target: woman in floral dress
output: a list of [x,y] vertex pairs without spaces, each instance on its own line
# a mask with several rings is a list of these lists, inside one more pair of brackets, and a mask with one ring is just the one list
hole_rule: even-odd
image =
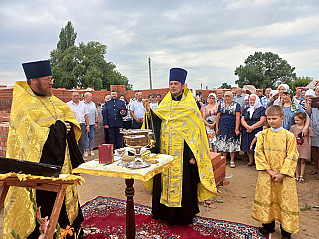
[[229,91],[227,91],[224,96],[224,102],[221,102],[218,107],[218,111],[216,121],[216,148],[218,152],[222,152],[225,157],[226,153],[230,153],[230,167],[233,168],[236,166],[234,160],[235,152],[240,151],[240,139],[239,137],[240,133],[239,129],[241,112],[241,108],[239,104],[233,101],[232,93]]
[[209,147],[213,149],[214,152],[215,150],[215,144],[216,140],[215,135],[215,127],[217,114],[219,103],[217,103],[215,102],[216,96],[214,93],[210,93],[207,98],[207,106],[204,107],[203,113],[203,117],[207,133],[209,142]]

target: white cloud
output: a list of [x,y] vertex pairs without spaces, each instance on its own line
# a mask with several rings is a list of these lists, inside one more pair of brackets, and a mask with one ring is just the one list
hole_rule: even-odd
[[296,68],[297,75],[304,75],[319,78],[318,58],[319,24],[319,3],[315,1],[277,1],[262,0],[252,1],[248,0],[234,1],[137,1],[103,1],[99,0],[89,1],[62,0],[52,1],[27,1],[18,0],[14,1],[2,1],[0,11],[0,83],[7,82],[12,85],[14,81],[23,76],[21,63],[30,60],[47,59],[51,50],[56,47],[60,30],[71,20],[78,34],[77,42],[97,41],[107,46],[106,60],[114,63],[119,71],[128,78],[135,89],[144,89],[149,87],[148,70],[148,57],[152,58],[152,68],[153,88],[167,87],[169,68],[174,67],[183,67],[189,71],[189,87],[196,89],[200,88],[200,83],[211,88],[219,86],[225,82],[234,86],[236,78],[234,72],[235,68],[244,62],[247,57],[257,51],[269,51],[277,54]]

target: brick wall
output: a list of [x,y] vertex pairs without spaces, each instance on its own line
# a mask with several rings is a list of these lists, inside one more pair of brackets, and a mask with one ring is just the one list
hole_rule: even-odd
[[[12,102],[13,92],[13,87],[8,87],[0,84],[0,156],[4,157],[6,153],[6,145],[8,133],[10,112]],[[86,92],[92,92],[93,100],[97,105],[104,103],[104,97],[112,92],[105,89],[103,89],[100,91],[94,91],[94,89],[86,90],[88,89],[73,89],[78,91],[82,96]],[[99,123],[95,133],[95,142],[94,146],[96,147],[104,142],[104,131],[101,113],[99,116]],[[123,95],[129,100],[135,97],[135,90],[126,91],[126,85],[111,85],[111,90],[117,90],[118,96]],[[70,101],[73,90],[68,90],[64,88],[59,88],[57,89],[53,89],[53,94],[60,99],[65,102]],[[155,93],[157,94],[161,94],[161,100],[169,90],[167,87],[162,89],[140,90],[143,94],[143,98],[147,98],[151,94]]]
[[9,129],[9,122],[0,122],[0,155],[1,157],[5,157],[6,152],[7,140],[8,133]]

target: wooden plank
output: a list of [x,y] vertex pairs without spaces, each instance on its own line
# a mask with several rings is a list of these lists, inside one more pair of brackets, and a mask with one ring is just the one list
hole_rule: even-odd
[[2,186],[2,188],[0,200],[0,210],[2,210],[3,205],[8,191],[9,189],[9,187],[6,183],[5,181]]
[[55,203],[51,213],[50,219],[46,233],[44,238],[47,239],[52,239],[58,220],[62,205],[66,192],[67,185],[61,185],[61,187],[56,197]]

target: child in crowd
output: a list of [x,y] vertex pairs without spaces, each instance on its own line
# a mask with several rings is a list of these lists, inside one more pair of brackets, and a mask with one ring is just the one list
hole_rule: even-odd
[[[256,133],[254,138],[250,146],[250,150],[253,150],[253,146],[257,140],[258,137],[261,132],[260,130],[258,133]],[[270,126],[266,120],[263,124],[263,130],[270,128]]]
[[295,135],[297,144],[297,149],[299,153],[300,169],[300,175],[299,172],[299,167],[297,162],[297,165],[295,175],[295,180],[299,182],[304,183],[304,176],[306,165],[306,159],[310,160],[311,158],[311,137],[314,134],[311,128],[309,127],[308,135],[305,138],[302,133],[305,126],[306,114],[303,112],[297,112],[294,116],[294,120],[296,124],[291,126],[290,131],[291,132]]
[[259,172],[258,179],[252,213],[252,217],[263,224],[259,231],[261,235],[266,236],[275,231],[275,220],[280,221],[281,231],[281,235],[283,239],[291,238],[291,233],[299,233],[299,211],[296,184],[294,177],[297,162],[299,157],[296,145],[296,139],[292,133],[282,128],[281,124],[284,119],[284,109],[277,105],[268,107],[266,111],[267,120],[271,128],[262,131],[258,137],[255,152],[255,158],[256,168]]

